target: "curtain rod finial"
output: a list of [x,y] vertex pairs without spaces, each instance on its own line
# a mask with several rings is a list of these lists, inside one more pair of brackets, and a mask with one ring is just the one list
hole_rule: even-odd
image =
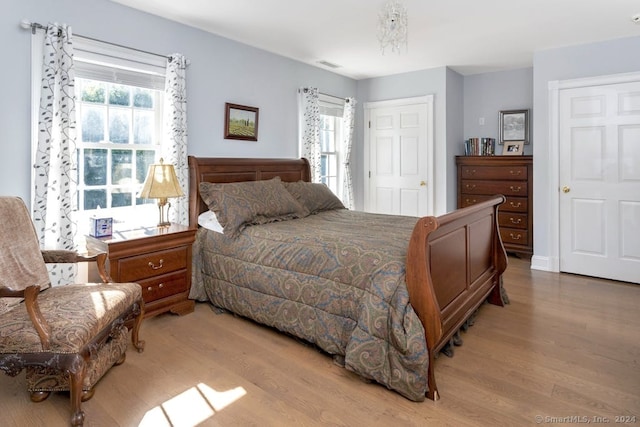
[[20,21],[20,24],[21,28],[26,29],[27,29],[31,28],[32,22],[26,19],[24,19]]

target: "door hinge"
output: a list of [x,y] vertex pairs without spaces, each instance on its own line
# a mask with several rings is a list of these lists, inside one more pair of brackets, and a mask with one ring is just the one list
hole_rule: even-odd
[[369,121],[368,124],[369,130],[371,127],[371,121]]
[[369,171],[368,176],[369,174],[369,178],[371,178],[371,171]]

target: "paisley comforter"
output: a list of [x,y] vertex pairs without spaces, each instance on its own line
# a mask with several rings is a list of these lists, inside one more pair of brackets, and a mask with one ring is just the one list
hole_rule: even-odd
[[209,301],[214,305],[309,341],[344,362],[345,367],[365,378],[373,380],[415,401],[424,401],[427,385],[428,356],[423,328],[410,303],[405,281],[405,262],[409,239],[417,219],[408,217],[379,215],[341,209],[323,212],[303,218],[247,227],[236,239],[200,227],[194,247],[191,299]]

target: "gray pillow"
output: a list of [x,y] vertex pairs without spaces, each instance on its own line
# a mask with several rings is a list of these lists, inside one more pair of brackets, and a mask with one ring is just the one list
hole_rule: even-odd
[[225,234],[235,238],[247,226],[253,224],[262,224],[277,221],[298,218],[307,216],[309,212],[295,200],[285,188],[278,176],[270,180],[251,181],[232,183],[214,183],[202,182],[199,187],[200,195],[211,211],[215,212],[217,218],[223,228]]
[[325,184],[319,183],[313,183],[302,181],[296,182],[284,182],[286,188],[296,200],[312,214],[324,211],[338,209],[346,209],[340,200]]

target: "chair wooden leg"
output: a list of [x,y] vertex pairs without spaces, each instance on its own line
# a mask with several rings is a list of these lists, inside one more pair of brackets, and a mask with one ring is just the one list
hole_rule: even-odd
[[49,391],[34,391],[30,393],[30,397],[31,401],[37,403],[41,402],[45,400],[49,397],[51,392]]
[[144,306],[142,302],[140,312],[135,319],[132,331],[132,343],[139,353],[143,352],[145,344],[145,341],[139,339],[139,331],[144,315]]
[[71,415],[71,425],[75,427],[83,426],[85,415],[81,408],[81,405],[83,393],[82,387],[84,378],[86,371],[86,364],[82,358],[78,357],[79,366],[75,370],[69,370],[70,378],[69,377],[70,387]]

